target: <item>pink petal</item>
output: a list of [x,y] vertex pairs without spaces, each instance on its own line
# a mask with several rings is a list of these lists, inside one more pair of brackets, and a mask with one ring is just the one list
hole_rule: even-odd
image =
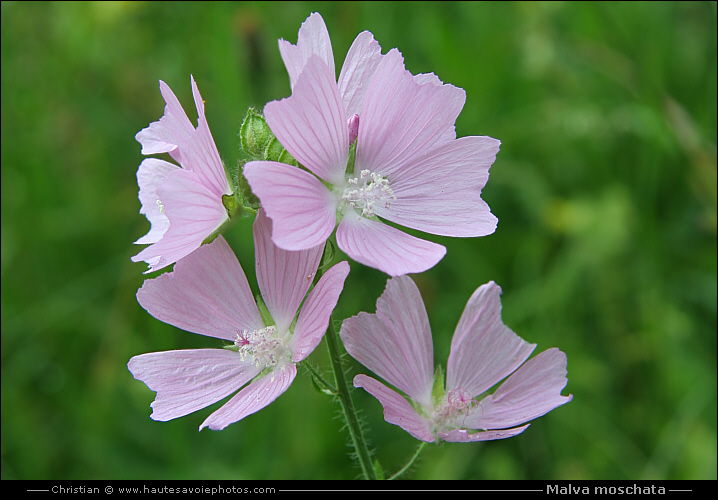
[[140,213],[145,215],[151,224],[151,229],[146,235],[138,239],[134,244],[150,244],[159,241],[169,226],[169,221],[164,213],[164,208],[159,199],[156,190],[170,172],[178,168],[177,166],[165,161],[153,158],[149,158],[142,161],[137,172],[137,178],[139,189],[138,197],[142,205]]
[[142,381],[152,390],[158,393],[152,405],[153,411],[151,419],[165,421],[183,416],[210,405],[236,391],[260,372],[262,368],[243,361],[238,353],[223,349],[198,349],[149,353],[133,357],[127,365],[135,378]]
[[279,141],[296,160],[318,176],[332,184],[343,183],[348,158],[349,140],[346,114],[336,83],[334,74],[322,59],[317,55],[310,57],[295,86],[291,97],[268,103],[264,109],[266,121]]
[[160,89],[166,104],[163,117],[159,121],[151,123],[148,127],[137,133],[135,138],[142,146],[142,154],[147,155],[168,152],[172,155],[174,159],[179,161],[178,148],[185,145],[195,130],[175,95],[167,84],[160,80]]
[[339,334],[347,351],[352,357],[421,404],[428,408],[432,408],[431,397],[433,382],[433,347],[428,317],[419,291],[414,282],[408,277],[403,276],[389,279],[385,290],[377,301],[376,315],[363,312],[344,321]]
[[203,101],[193,77],[192,78],[192,90],[198,114],[198,126],[190,138],[185,148],[181,151],[183,156],[182,167],[195,172],[201,176],[203,183],[207,189],[220,199],[222,195],[232,194],[232,189],[227,178],[224,167],[213,139],[206,120]]
[[159,241],[132,257],[133,262],[146,261],[150,267],[146,273],[161,269],[188,255],[201,245],[204,240],[223,225],[229,218],[221,199],[206,189],[197,173],[182,169],[176,169],[168,174],[157,190],[157,194],[163,206],[164,213],[169,220],[170,226]]
[[220,430],[267,406],[289,388],[297,373],[296,366],[292,362],[284,365],[275,367],[273,371],[253,382],[243,389],[219,409],[210,415],[200,426],[200,430],[206,427],[215,430]]
[[278,332],[286,332],[292,322],[303,299],[311,284],[323,253],[323,245],[306,250],[298,251],[286,251],[275,246],[271,239],[272,224],[261,208],[257,214],[253,229],[255,248],[256,274],[259,287],[264,301],[277,326]]
[[305,359],[316,347],[321,340],[328,327],[332,312],[337,302],[350,268],[347,262],[343,261],[335,265],[325,273],[308,296],[300,312],[294,331],[292,339],[292,346],[293,354],[292,361],[299,362]]
[[375,210],[376,215],[401,225],[438,235],[460,237],[484,236],[495,231],[497,220],[480,194],[488,179],[488,171],[495,158],[500,142],[489,137],[465,137],[441,145],[436,149],[396,170],[388,179],[396,199],[392,200],[388,206],[378,205]]
[[348,117],[356,114],[360,114],[368,86],[381,58],[381,48],[370,32],[364,31],[357,36],[347,54],[338,81],[338,87]]
[[209,244],[202,246],[180,261],[175,264],[173,271],[145,281],[137,293],[138,301],[153,317],[187,331],[233,341],[241,330],[255,331],[264,327],[263,323],[244,273],[234,254],[221,235],[216,240]]
[[360,118],[355,167],[355,171],[366,169],[388,177],[399,167],[429,152],[442,141],[446,140],[448,131],[453,130],[454,123],[465,102],[465,93],[462,89],[449,85],[419,84],[404,67],[402,56],[395,48],[381,58],[367,90]]
[[504,325],[501,320],[500,287],[493,282],[489,282],[476,290],[469,299],[456,328],[447,365],[447,376],[446,387],[447,391],[462,388],[470,393],[472,397],[479,395],[515,371],[530,355],[536,345],[528,343]]
[[373,396],[378,399],[382,406],[385,420],[390,423],[399,426],[414,437],[425,442],[434,442],[435,438],[431,431],[429,422],[419,415],[409,402],[402,396],[398,393],[372,378],[365,375],[358,375],[353,379],[354,386],[363,388]]
[[501,430],[494,430],[469,433],[466,429],[455,429],[447,433],[437,433],[437,436],[447,442],[472,442],[494,440],[503,439],[515,436],[521,433],[530,426],[528,424],[516,428]]
[[431,268],[445,255],[446,249],[441,245],[414,237],[384,223],[361,217],[353,211],[348,211],[338,226],[336,237],[338,246],[353,259],[363,264],[380,270],[392,276],[397,276],[410,273],[419,273]]
[[561,391],[567,385],[566,355],[557,348],[551,348],[539,354],[524,364],[499,387],[495,393],[482,399],[475,410],[465,420],[465,425],[472,428],[487,429],[500,429],[522,424],[538,417],[570,401],[573,395],[561,396]]
[[319,13],[312,13],[303,23],[298,34],[297,46],[282,39],[279,40],[279,49],[290,78],[290,84],[293,88],[307,61],[313,55],[319,55],[334,76],[335,71],[334,60],[330,38],[324,21]]
[[255,161],[245,164],[243,172],[254,194],[260,198],[263,207],[273,224],[272,239],[278,247],[288,250],[304,250],[323,244],[331,234],[336,224],[336,212],[338,201],[319,179],[302,169],[276,162]]

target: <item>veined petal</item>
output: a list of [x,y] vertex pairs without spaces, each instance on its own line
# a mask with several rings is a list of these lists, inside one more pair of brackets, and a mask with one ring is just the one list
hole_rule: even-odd
[[223,349],[196,349],[159,352],[145,354],[132,357],[127,366],[135,378],[143,382],[152,390],[158,392],[152,405],[153,411],[151,418],[160,421],[166,421],[183,416],[210,405],[236,391],[260,372],[261,368],[250,362],[244,362],[238,353]]
[[254,331],[263,328],[264,326],[245,275],[236,257],[223,237],[219,236],[215,241],[199,248],[175,264],[174,269],[155,278],[146,280],[137,293],[138,302],[155,318],[184,330],[191,332],[232,341],[236,339],[237,333],[243,330]]
[[446,249],[441,245],[414,237],[384,223],[361,217],[353,211],[348,211],[338,226],[336,237],[338,246],[353,259],[363,264],[380,270],[392,276],[397,276],[412,273],[419,273],[431,268],[445,255]]
[[385,420],[390,423],[399,426],[414,437],[425,442],[434,442],[435,438],[431,431],[429,422],[419,415],[409,402],[400,394],[374,379],[365,375],[357,375],[353,382],[354,386],[363,388],[373,396],[378,399],[382,406]]
[[139,189],[138,197],[142,205],[140,210],[140,214],[144,214],[151,223],[151,229],[147,234],[135,241],[135,244],[149,244],[154,243],[160,240],[169,227],[169,221],[164,212],[164,207],[161,203],[156,191],[158,186],[162,183],[168,174],[179,167],[166,161],[153,158],[149,158],[142,161],[137,172],[137,178]]
[[153,123],[136,134],[135,138],[142,146],[142,154],[146,155],[169,152],[175,160],[180,161],[180,156],[176,150],[181,146],[185,145],[195,130],[175,95],[166,83],[160,80],[160,90],[166,103],[164,114],[159,121]]
[[161,269],[186,256],[200,246],[202,241],[223,225],[229,218],[221,199],[207,189],[198,173],[178,168],[168,174],[156,191],[170,225],[159,241],[132,257],[133,262],[144,261],[150,265],[150,269],[145,273]]
[[305,359],[318,345],[328,327],[330,316],[337,302],[350,268],[348,262],[344,261],[335,265],[325,273],[308,296],[301,310],[294,330],[294,334],[291,341],[293,354],[292,361],[299,362]]
[[359,362],[408,395],[415,401],[428,408],[432,408],[431,397],[433,382],[433,346],[428,318],[424,304],[418,289],[412,279],[404,275],[388,280],[385,290],[378,300],[375,314],[360,313],[343,321],[340,335],[347,352]]
[[278,140],[297,161],[326,181],[332,184],[343,183],[347,163],[349,147],[349,136],[347,118],[339,91],[332,71],[319,56],[314,55],[307,62],[293,89],[291,97],[268,103],[264,109],[265,119]]
[[374,211],[381,217],[404,226],[438,235],[460,237],[471,237],[488,235],[495,231],[497,220],[480,194],[488,179],[489,168],[495,159],[500,142],[489,137],[465,137],[443,144],[431,152],[404,165],[387,178],[396,198],[387,205],[378,204]]
[[268,374],[253,382],[243,389],[219,409],[210,415],[200,426],[200,430],[205,427],[215,430],[220,430],[267,406],[288,389],[295,377],[297,372],[295,363],[288,363],[277,367]]
[[193,77],[192,78],[192,90],[198,114],[198,127],[192,134],[185,148],[181,148],[182,158],[181,164],[183,168],[196,172],[201,178],[203,183],[207,189],[220,199],[222,195],[233,193],[228,180],[220,157],[206,120],[203,101]]
[[264,301],[277,326],[278,332],[286,332],[292,322],[303,299],[311,284],[323,252],[322,244],[308,250],[296,251],[287,251],[277,247],[271,240],[272,223],[261,208],[257,214],[253,229],[255,248],[256,275],[259,287]]
[[429,152],[447,138],[447,132],[453,130],[455,121],[465,102],[465,93],[462,89],[449,85],[435,85],[430,82],[418,83],[410,73],[404,69],[403,58],[396,49],[391,49],[380,61],[368,87],[360,118],[356,153],[355,172],[365,169],[387,176],[395,172],[397,168]]
[[565,354],[557,348],[551,348],[539,354],[524,364],[500,386],[495,393],[482,399],[472,413],[464,420],[464,424],[472,428],[485,429],[507,428],[530,421],[570,401],[573,395],[561,396],[561,392],[567,383],[567,359]]
[[279,49],[290,78],[290,86],[293,88],[307,61],[313,55],[320,56],[334,76],[335,72],[335,66],[330,38],[324,21],[321,14],[314,12],[301,24],[296,45],[282,39],[279,40]]
[[338,87],[348,117],[360,113],[369,84],[381,58],[381,48],[370,32],[364,31],[356,37],[346,56],[338,81]]
[[530,426],[527,424],[516,428],[501,430],[493,430],[469,433],[466,429],[455,429],[449,432],[443,433],[437,433],[438,437],[448,442],[472,442],[494,440],[503,439],[515,436],[521,433]]
[[248,181],[254,194],[260,198],[263,207],[272,222],[272,239],[278,247],[288,250],[305,250],[323,244],[331,234],[336,224],[336,212],[338,201],[330,191],[313,175],[299,168],[276,162],[255,161],[245,164],[243,174]]
[[447,365],[447,374],[446,387],[447,391],[462,388],[474,397],[484,392],[516,370],[530,355],[536,345],[528,343],[504,325],[501,319],[500,287],[492,281],[478,288],[469,299],[456,328]]

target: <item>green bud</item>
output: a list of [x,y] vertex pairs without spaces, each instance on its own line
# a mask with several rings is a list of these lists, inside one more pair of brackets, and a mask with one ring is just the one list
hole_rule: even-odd
[[264,160],[267,148],[272,140],[276,140],[274,136],[261,113],[250,107],[240,128],[240,144],[243,151],[249,155],[252,160]]
[[292,165],[298,166],[298,162],[293,158],[279,142],[274,135],[260,112],[259,112],[250,107],[240,128],[240,144],[243,151],[249,156],[249,160],[254,160],[275,161]]

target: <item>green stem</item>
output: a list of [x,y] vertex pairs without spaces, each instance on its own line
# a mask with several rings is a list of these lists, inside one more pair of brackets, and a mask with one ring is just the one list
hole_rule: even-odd
[[344,372],[338,345],[337,336],[331,319],[325,336],[338,393],[337,395],[346,421],[348,430],[365,479],[376,479],[374,469],[372,465],[371,456],[362,431],[350,393]]
[[[367,445],[351,396],[349,386],[347,382],[339,348],[339,344],[331,315],[325,336],[333,374],[335,381],[334,392],[340,404],[344,418],[347,424],[352,444],[355,450],[364,479],[377,479],[372,463],[371,454]],[[316,278],[317,283],[334,256],[333,248],[328,246],[333,244],[328,240]]]
[[417,448],[415,453],[406,465],[392,476],[387,479],[389,480],[394,480],[399,478],[403,474],[411,467],[425,447],[427,443],[422,441]]

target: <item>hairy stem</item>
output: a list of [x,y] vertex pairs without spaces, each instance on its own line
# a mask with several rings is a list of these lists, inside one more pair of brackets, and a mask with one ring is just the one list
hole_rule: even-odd
[[[350,435],[352,445],[356,453],[364,479],[377,479],[372,463],[371,454],[367,445],[351,395],[340,353],[338,337],[334,327],[332,317],[330,316],[328,328],[325,337],[335,382],[333,389],[338,400]],[[317,275],[314,280],[318,281],[323,273],[329,266],[334,257],[332,242],[328,241]]]
[[343,366],[339,352],[337,337],[331,318],[329,326],[325,336],[333,370],[337,391],[337,397],[340,403],[350,436],[365,479],[376,479],[370,453],[359,422],[344,372]]

